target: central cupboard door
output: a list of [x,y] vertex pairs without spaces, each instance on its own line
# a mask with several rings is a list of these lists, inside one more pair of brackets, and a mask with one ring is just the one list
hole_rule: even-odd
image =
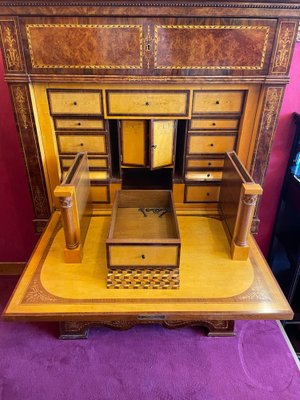
[[119,139],[121,154],[121,167],[150,167],[151,170],[166,167],[172,167],[174,164],[177,120],[154,120],[150,121],[150,127],[148,121],[134,120],[122,120],[120,123],[120,141]]

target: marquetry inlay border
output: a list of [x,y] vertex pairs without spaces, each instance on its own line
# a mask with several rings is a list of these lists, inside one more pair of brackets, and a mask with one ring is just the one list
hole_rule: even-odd
[[0,20],[0,33],[3,46],[3,53],[7,71],[13,72],[20,71],[24,71],[24,67],[22,59],[19,41],[17,32],[17,28],[15,20]]
[[[182,304],[197,304],[228,303],[236,304],[239,303],[263,301],[268,302],[272,302],[273,300],[272,294],[266,290],[265,279],[259,267],[255,268],[254,277],[253,281],[249,288],[240,294],[225,298],[145,298],[130,298],[126,297],[122,298],[91,299],[87,298],[79,299],[73,299],[59,297],[47,291],[42,284],[41,277],[42,267],[46,256],[54,240],[57,233],[61,227],[60,219],[56,224],[49,241],[45,249],[42,257],[37,266],[34,274],[20,302],[22,305],[39,303],[48,304],[88,304],[111,304],[115,303],[124,304],[134,303],[149,304],[169,304],[174,302]],[[255,263],[255,259],[250,256],[252,263]]]
[[277,44],[276,46],[275,55],[272,68],[270,73],[277,74],[284,74],[288,72],[293,46],[295,36],[298,29],[298,23],[294,21],[283,21],[280,25]]
[[[268,26],[256,26],[234,25],[155,25],[154,30],[154,69],[189,69],[222,70],[262,70],[264,65],[268,42],[270,27]],[[265,31],[265,37],[263,46],[262,51],[262,55],[261,60],[259,65],[251,66],[220,66],[222,65],[208,66],[203,65],[195,66],[178,66],[174,65],[168,66],[159,65],[157,60],[158,56],[158,50],[159,34],[158,30],[162,28],[163,29],[182,29],[215,30],[261,30]]]
[[[32,67],[34,68],[53,69],[51,68],[68,69],[107,69],[142,69],[143,65],[143,29],[142,25],[109,25],[87,24],[26,24],[26,30],[30,56]],[[75,28],[82,29],[80,28],[89,29],[116,29],[133,28],[139,30],[139,65],[94,65],[88,64],[76,65],[51,65],[39,64],[35,62],[33,46],[32,43],[30,29],[33,28]]]

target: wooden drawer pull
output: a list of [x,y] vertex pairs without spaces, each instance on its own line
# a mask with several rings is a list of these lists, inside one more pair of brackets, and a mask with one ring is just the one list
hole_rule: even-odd
[[214,122],[213,121],[212,126],[216,126],[216,123]]
[[216,104],[220,104],[218,100],[217,99]]
[[210,177],[210,174],[207,174],[207,177]]
[[145,105],[148,106],[151,104],[148,102],[146,102]]
[[84,146],[84,143],[80,143],[80,146]]
[[210,196],[210,193],[208,192],[207,191],[206,196]]
[[75,107],[77,104],[77,102],[75,100],[73,104],[74,104]]
[[208,165],[211,166],[211,162],[208,162]]
[[213,147],[214,145],[215,144],[211,143],[210,146]]
[[144,254],[142,254],[141,257],[143,259],[145,259],[146,258]]
[[76,124],[79,126],[81,126],[81,123],[79,122]]

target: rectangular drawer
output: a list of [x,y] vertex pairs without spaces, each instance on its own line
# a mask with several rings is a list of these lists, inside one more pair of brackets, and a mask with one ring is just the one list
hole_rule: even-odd
[[[106,169],[109,167],[108,158],[106,157],[89,157],[88,160],[88,164],[89,168],[94,169],[94,168],[101,169]],[[75,157],[65,158],[66,157],[62,157],[60,158],[61,166],[62,170],[65,170],[69,168],[73,163]]]
[[221,181],[222,179],[222,171],[188,171],[185,176],[185,179],[191,181]]
[[133,116],[166,116],[189,117],[189,107],[190,91],[162,91],[164,90],[156,91],[148,91],[130,90],[126,91],[110,90],[106,90],[107,108],[107,117],[126,116],[124,117]]
[[224,164],[224,160],[222,159],[214,159],[192,158],[188,158],[186,161],[186,168],[193,170],[191,169],[214,168],[223,168]]
[[55,118],[54,121],[55,129],[58,130],[84,130],[88,129],[95,130],[104,130],[105,128],[105,124],[103,119],[93,119],[73,118]]
[[191,154],[216,153],[224,153],[228,151],[234,150],[235,146],[236,137],[234,136],[201,135],[199,134],[190,134],[188,140],[188,154],[193,155]]
[[75,154],[79,152],[97,153],[102,154],[107,154],[107,142],[105,134],[99,134],[97,135],[57,135],[57,137],[59,152],[65,154]]
[[69,90],[49,90],[48,93],[50,107],[50,111],[52,115],[81,115],[101,115],[103,112],[102,99],[102,95],[100,91],[91,91]]
[[189,203],[200,202],[218,202],[219,198],[220,187],[218,186],[211,186],[185,185],[185,202],[191,202]]
[[96,185],[90,187],[91,199],[93,203],[109,203],[110,201],[109,189],[109,185]]
[[109,247],[110,267],[125,266],[138,266],[143,267],[156,266],[154,267],[163,266],[177,266],[178,259],[179,253],[179,247],[175,245],[161,246],[163,245],[149,245],[151,246],[143,245],[110,245]]
[[214,119],[197,119],[193,118],[190,123],[190,129],[193,130],[217,130],[221,129],[230,130],[237,130],[239,125],[239,120],[238,118],[234,119],[222,119],[218,118]]
[[241,113],[243,104],[244,95],[244,91],[195,91],[194,94],[193,101],[192,114],[215,113]]

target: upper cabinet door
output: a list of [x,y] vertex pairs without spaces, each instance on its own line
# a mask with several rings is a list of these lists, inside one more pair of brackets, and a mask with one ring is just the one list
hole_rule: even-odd
[[132,166],[145,167],[147,164],[146,140],[147,136],[147,130],[146,121],[142,120],[124,120],[120,122],[120,137],[121,159],[121,166]]
[[174,120],[158,120],[156,121],[151,121],[150,144],[150,155],[151,169],[155,169],[169,166],[173,166],[174,161],[176,133],[176,126],[177,122]]

